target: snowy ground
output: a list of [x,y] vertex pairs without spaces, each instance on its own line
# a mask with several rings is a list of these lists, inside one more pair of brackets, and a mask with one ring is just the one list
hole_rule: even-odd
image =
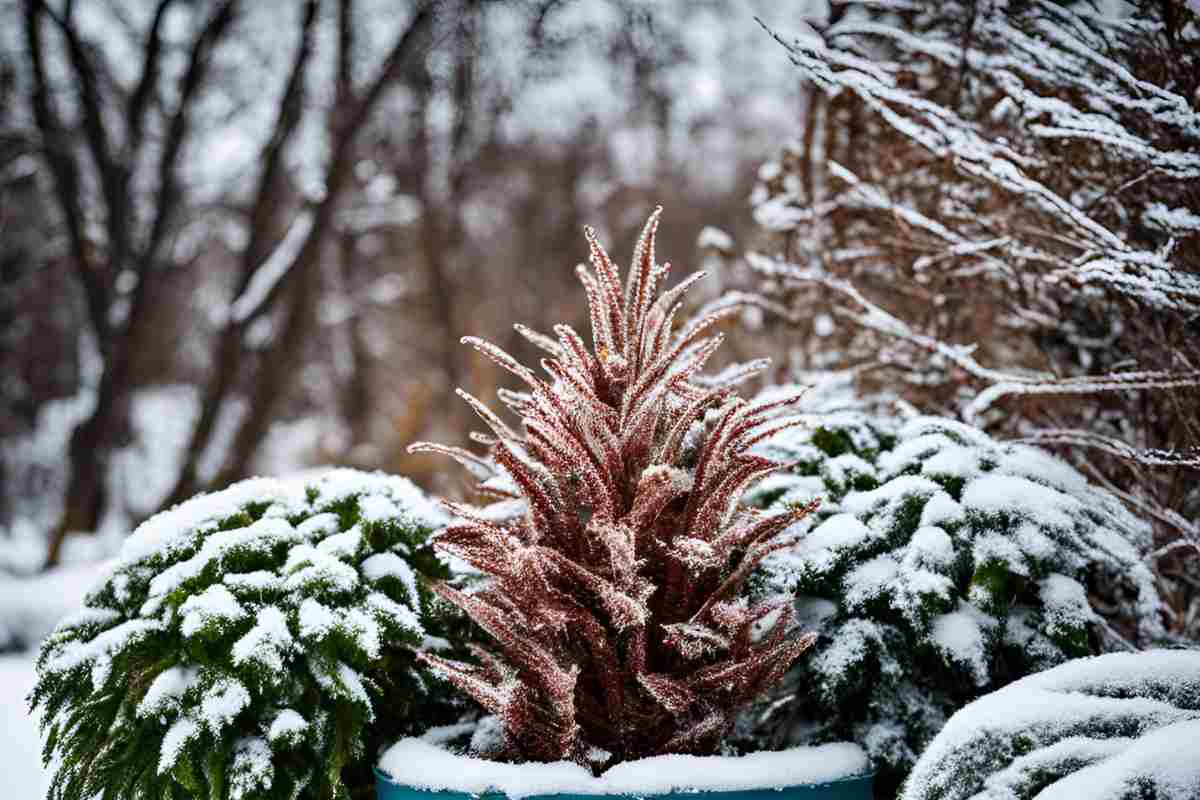
[[0,786],[5,797],[34,799],[45,796],[51,775],[41,767],[41,744],[35,720],[26,711],[25,697],[34,684],[34,653],[21,653],[0,656]]
[[[31,578],[0,577],[0,646],[10,651],[0,656],[0,797],[35,800],[46,795],[50,776],[41,764],[41,742],[36,720],[28,714],[25,698],[33,686],[35,674],[36,643],[51,630],[59,619],[79,606],[83,596],[103,569],[102,563],[69,565]],[[18,646],[29,649],[14,651]]]

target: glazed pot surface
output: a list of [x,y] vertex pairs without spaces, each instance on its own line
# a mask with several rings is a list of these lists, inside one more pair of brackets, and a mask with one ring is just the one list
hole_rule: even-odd
[[[521,800],[646,800],[650,797],[654,800],[872,800],[872,774],[865,774],[822,783],[752,790],[718,791],[681,791],[664,794],[562,794],[530,795]],[[376,768],[377,788],[377,800],[479,800],[480,796],[458,791],[421,789],[396,782]],[[507,796],[498,792],[489,792],[481,796],[489,800],[502,800]]]

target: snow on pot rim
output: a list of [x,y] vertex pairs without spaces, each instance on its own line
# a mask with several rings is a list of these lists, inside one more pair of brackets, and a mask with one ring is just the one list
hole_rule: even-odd
[[835,743],[735,756],[662,755],[618,764],[598,777],[579,764],[568,762],[511,764],[455,753],[427,740],[406,737],[383,752],[376,771],[381,783],[422,792],[448,792],[475,796],[500,793],[512,800],[553,795],[586,796],[664,796],[679,793],[736,793],[783,790],[848,782],[861,783],[862,793],[835,796],[871,798],[869,761],[861,747],[852,743]]

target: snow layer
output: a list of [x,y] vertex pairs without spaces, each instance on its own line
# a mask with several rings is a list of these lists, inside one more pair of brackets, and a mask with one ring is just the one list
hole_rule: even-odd
[[[212,529],[218,521],[234,515],[249,503],[264,503],[270,506],[266,516],[281,517],[356,495],[389,495],[393,500],[394,520],[401,523],[436,528],[446,523],[447,515],[407,479],[378,473],[364,473],[347,469],[334,469],[315,477],[283,478],[252,478],[232,485],[222,491],[195,497],[142,523],[124,543],[119,562],[126,564],[169,551],[192,531]],[[311,488],[315,495],[310,501],[308,493]]]
[[[320,632],[314,612],[325,607],[309,595],[346,594],[357,589],[360,574],[352,563],[362,540],[358,529],[337,533],[336,515],[319,513],[295,527],[287,520],[351,497],[376,499],[370,506],[373,522],[389,520],[407,527],[437,528],[448,518],[409,481],[398,477],[335,469],[310,479],[249,479],[214,494],[202,495],[147,520],[130,536],[108,576],[88,598],[87,616],[73,615],[60,630],[72,631],[87,623],[99,623],[106,629],[91,637],[55,636],[47,647],[46,672],[61,674],[82,664],[91,664],[95,687],[104,683],[111,657],[131,641],[174,624],[175,609],[163,610],[163,601],[188,588],[177,608],[184,638],[206,632],[215,636],[265,609],[271,609],[233,646],[237,663],[256,661],[264,666],[279,666],[291,643],[282,611],[255,601],[263,588],[276,585],[288,592],[288,605],[299,604],[299,634],[319,638],[335,626],[369,655],[378,653],[380,632],[374,616],[419,634],[420,624],[416,614],[374,591],[362,597],[363,608],[329,619]],[[272,577],[247,573],[203,587],[193,584],[230,562],[250,556],[265,558],[282,546],[290,546],[281,573]],[[96,614],[107,614],[109,623],[123,618],[109,603],[123,604],[131,581],[144,580],[148,570],[161,569],[150,577],[145,601],[136,615],[115,625],[104,624]],[[241,527],[216,530],[221,521],[237,518],[249,504],[265,508],[260,519]],[[240,589],[252,598],[238,597],[232,590]],[[404,575],[406,590],[416,588]]]
[[496,790],[515,800],[529,796],[553,794],[590,795],[654,795],[682,791],[732,791],[784,787],[827,782],[863,774],[869,768],[866,756],[860,747],[844,742],[772,752],[761,752],[739,757],[667,755],[621,763],[598,777],[576,763],[509,764],[456,754],[428,741],[412,738],[400,740],[383,753],[378,767],[398,783],[429,790],[451,790],[477,795]]
[[957,712],[925,751],[906,784],[903,800],[974,798],[978,800],[1014,800],[1032,795],[1031,786],[1043,787],[1036,796],[1044,800],[1064,798],[1115,799],[1132,795],[1171,798],[1200,797],[1200,650],[1156,651],[1120,653],[1075,660],[1044,672],[1028,676],[978,700]]
[[1133,741],[1124,749],[1066,776],[1039,793],[1039,800],[1072,800],[1077,797],[1092,800],[1121,800],[1137,787],[1149,783],[1164,797],[1179,798],[1200,797],[1200,718],[1165,726]]

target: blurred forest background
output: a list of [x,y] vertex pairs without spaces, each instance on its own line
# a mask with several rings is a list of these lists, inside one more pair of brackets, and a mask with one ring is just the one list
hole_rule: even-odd
[[338,464],[403,473],[432,490],[455,492],[436,460],[405,454],[412,440],[464,441],[471,419],[452,388],[487,396],[504,379],[458,339],[481,334],[523,357],[532,354],[513,321],[544,331],[557,321],[580,322],[581,303],[572,268],[584,255],[582,227],[591,223],[621,258],[651,207],[666,206],[660,251],[683,267],[710,270],[700,301],[732,291],[750,306],[732,335],[735,356],[772,355],[775,380],[846,380],[887,413],[940,413],[1050,448],[1119,496],[1158,532],[1151,560],[1181,633],[1200,631],[1200,28],[1195,5],[1179,0],[981,3],[664,0],[0,0],[0,571],[16,574],[110,555],[134,524],[160,508],[242,477]]
[[[513,320],[541,328],[580,316],[573,266],[584,257],[583,225],[592,224],[622,254],[650,207],[668,205],[662,250],[694,267],[702,260],[697,237],[708,224],[736,233],[753,224],[747,200],[757,167],[799,123],[801,78],[754,17],[793,27],[806,4],[565,0],[407,2],[403,0],[107,1],[53,3],[4,1],[0,3],[0,532],[0,561],[20,572],[110,547],[142,517],[198,492],[246,476],[335,463],[402,472],[436,489],[433,459],[408,457],[403,448],[416,439],[463,441],[469,415],[451,393],[460,384],[484,395],[500,378],[457,340],[471,332],[518,349]],[[708,256],[728,254],[730,241],[712,229],[705,238]]]

